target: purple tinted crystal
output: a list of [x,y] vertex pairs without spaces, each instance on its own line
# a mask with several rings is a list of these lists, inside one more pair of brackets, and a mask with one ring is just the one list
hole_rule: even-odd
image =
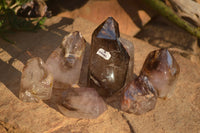
[[79,88],[73,88],[66,90],[64,94],[63,95],[63,100],[61,105],[58,105],[59,110],[65,115],[69,117],[88,118],[96,118],[103,113],[107,109],[106,105],[104,101],[98,94],[94,88],[90,88],[83,87]]
[[162,98],[164,98],[169,97],[172,92],[173,92],[173,86],[175,82],[178,77],[180,70],[180,68],[177,62],[171,53],[166,49],[159,49],[161,50],[156,50],[150,53],[149,54],[146,59],[142,69],[140,75],[144,75],[148,77],[149,80],[157,91],[158,91],[158,96]]

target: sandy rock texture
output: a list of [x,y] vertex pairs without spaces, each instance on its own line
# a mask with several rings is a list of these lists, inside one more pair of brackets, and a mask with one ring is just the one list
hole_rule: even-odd
[[[176,132],[187,133],[189,132],[196,133],[200,132],[200,106],[199,102],[200,98],[200,65],[192,62],[188,59],[181,56],[177,50],[172,48],[171,50],[180,66],[180,74],[173,94],[171,98],[166,100],[158,99],[155,109],[143,115],[138,116],[136,115],[125,113],[119,110],[118,105],[118,99],[113,101],[107,101],[108,110],[96,119],[79,119],[66,117],[53,108],[41,101],[38,103],[24,103],[18,99],[18,95],[21,72],[23,65],[29,58],[37,56],[41,57],[45,61],[48,56],[61,42],[63,37],[70,32],[79,30],[85,38],[87,42],[91,43],[91,34],[98,25],[82,18],[72,19],[58,17],[54,17],[45,22],[49,29],[37,31],[37,33],[25,32],[18,32],[8,36],[11,39],[16,40],[16,44],[12,45],[0,39],[0,97],[0,121],[5,122],[12,125],[17,124],[20,129],[23,130],[35,133],[62,133],[66,132],[79,133],[139,133],[153,133],[157,132],[162,133],[178,133]],[[138,75],[141,69],[145,59],[149,52],[159,48],[148,44],[147,42],[125,35],[120,35],[133,43],[135,48],[135,55],[134,72]]]
[[[121,32],[122,33],[132,36],[139,32],[142,27],[147,23],[149,22],[151,18],[155,13],[151,12],[147,7],[145,4],[140,1],[126,0],[89,0],[89,1],[85,3],[82,7],[77,9],[65,11],[59,14],[58,15],[58,16],[71,18],[74,19],[78,17],[81,17],[94,23],[98,25],[98,24],[102,23],[105,19],[106,18],[111,16],[118,21],[119,25],[120,25],[119,28]],[[64,3],[62,4],[66,4],[68,3]]]

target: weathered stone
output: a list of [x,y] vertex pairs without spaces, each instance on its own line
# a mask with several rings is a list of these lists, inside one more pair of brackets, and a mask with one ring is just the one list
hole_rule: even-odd
[[72,33],[64,37],[61,46],[58,47],[48,58],[46,62],[47,66],[47,69],[53,74],[54,80],[54,87],[57,88],[62,88],[68,86],[70,86],[79,82],[80,74],[82,65],[83,57],[85,49],[86,43],[85,39],[82,37],[81,33],[77,32],[72,32]]
[[91,51],[89,69],[89,83],[92,87],[94,85],[97,89],[100,94],[101,95],[105,96],[109,96],[113,94],[115,92],[123,87],[125,83],[129,64],[130,57],[128,53],[121,42],[119,41],[120,33],[119,35],[118,23],[111,17],[110,17],[102,23],[93,33],[92,38]]
[[19,98],[23,101],[28,102],[37,102],[40,100],[38,99],[45,100],[50,99],[52,91],[53,83],[53,78],[51,74],[47,71],[46,66],[40,57],[36,57],[28,60],[23,70],[21,78],[21,86],[19,94]]
[[156,103],[157,99],[157,93],[155,89],[153,88],[152,84],[151,84],[146,76],[139,76],[128,85],[127,85],[123,91],[122,95],[122,99],[121,108],[122,110],[127,112],[137,114],[135,115],[140,115],[149,111],[155,108]]
[[80,87],[82,88],[71,88],[64,92],[63,96],[63,100],[61,104],[62,105],[58,105],[59,110],[65,115],[69,117],[84,118],[96,118],[103,113],[107,109],[106,105],[104,101],[98,94],[94,88],[86,88]]
[[154,88],[158,91],[158,96],[162,98],[170,97],[170,96],[173,91],[173,86],[178,77],[180,70],[179,66],[172,54],[166,49],[159,49],[161,50],[156,50],[150,53],[149,54],[146,59],[144,63],[143,67],[140,74],[141,75],[147,76],[149,80],[152,84]]
[[20,7],[17,11],[17,15],[25,17],[38,17],[51,16],[51,13],[47,11],[47,7],[48,8],[44,0],[32,0],[22,5],[21,8]]

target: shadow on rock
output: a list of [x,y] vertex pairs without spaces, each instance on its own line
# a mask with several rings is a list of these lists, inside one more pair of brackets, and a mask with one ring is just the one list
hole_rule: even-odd
[[71,1],[65,0],[49,0],[46,2],[49,10],[52,11],[53,16],[54,15],[56,15],[61,12],[65,10],[67,10],[71,11],[77,9],[81,7],[89,1],[87,0],[75,0]]
[[144,27],[143,26],[142,17],[144,17],[144,15],[140,14],[140,11],[143,10],[150,16],[153,16],[153,14],[156,14],[151,11],[153,10],[150,10],[148,6],[147,6],[143,3],[141,1],[127,0],[118,0],[118,1],[120,5],[126,12],[130,17],[135,24],[140,28]]

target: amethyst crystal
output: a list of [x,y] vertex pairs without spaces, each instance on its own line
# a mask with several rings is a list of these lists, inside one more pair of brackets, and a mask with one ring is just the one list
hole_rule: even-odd
[[62,105],[58,105],[59,110],[65,115],[69,117],[88,118],[96,118],[100,115],[106,110],[107,110],[107,107],[104,101],[98,94],[94,88],[88,88],[83,87],[79,88],[73,88],[66,90],[66,91],[63,95],[63,100],[61,104]]
[[[126,41],[119,39],[120,35],[119,32],[118,23],[111,17],[110,17],[102,23],[93,33],[92,38],[91,51],[89,69],[89,85],[95,87],[102,96],[109,96],[113,94],[115,92],[123,87],[125,83],[127,78],[127,74],[129,67],[129,63],[130,57],[123,43],[126,43]],[[132,69],[134,68],[129,68]]]
[[179,66],[177,62],[171,53],[166,49],[159,49],[161,50],[156,50],[150,53],[149,54],[146,59],[140,74],[141,75],[147,76],[149,80],[157,91],[160,98],[164,98],[169,97],[173,90],[173,86],[179,74],[180,70]]
[[65,88],[66,86],[70,86],[79,82],[80,75],[82,64],[84,52],[85,50],[86,42],[85,40],[80,33],[76,31],[64,37],[64,39],[62,42],[61,46],[58,47],[48,58],[46,62],[48,70],[53,74],[54,78],[54,87],[57,88]]
[[38,99],[45,100],[50,99],[52,91],[53,83],[53,78],[51,74],[47,71],[46,66],[42,60],[41,58],[37,57],[28,60],[23,70],[21,80],[21,86],[19,94],[19,98],[23,101],[28,102],[37,102],[40,100]]
[[157,93],[155,89],[153,88],[152,84],[151,84],[146,76],[139,76],[124,88],[122,95],[121,109],[124,111],[138,115],[145,113],[155,108],[156,103],[157,99]]

